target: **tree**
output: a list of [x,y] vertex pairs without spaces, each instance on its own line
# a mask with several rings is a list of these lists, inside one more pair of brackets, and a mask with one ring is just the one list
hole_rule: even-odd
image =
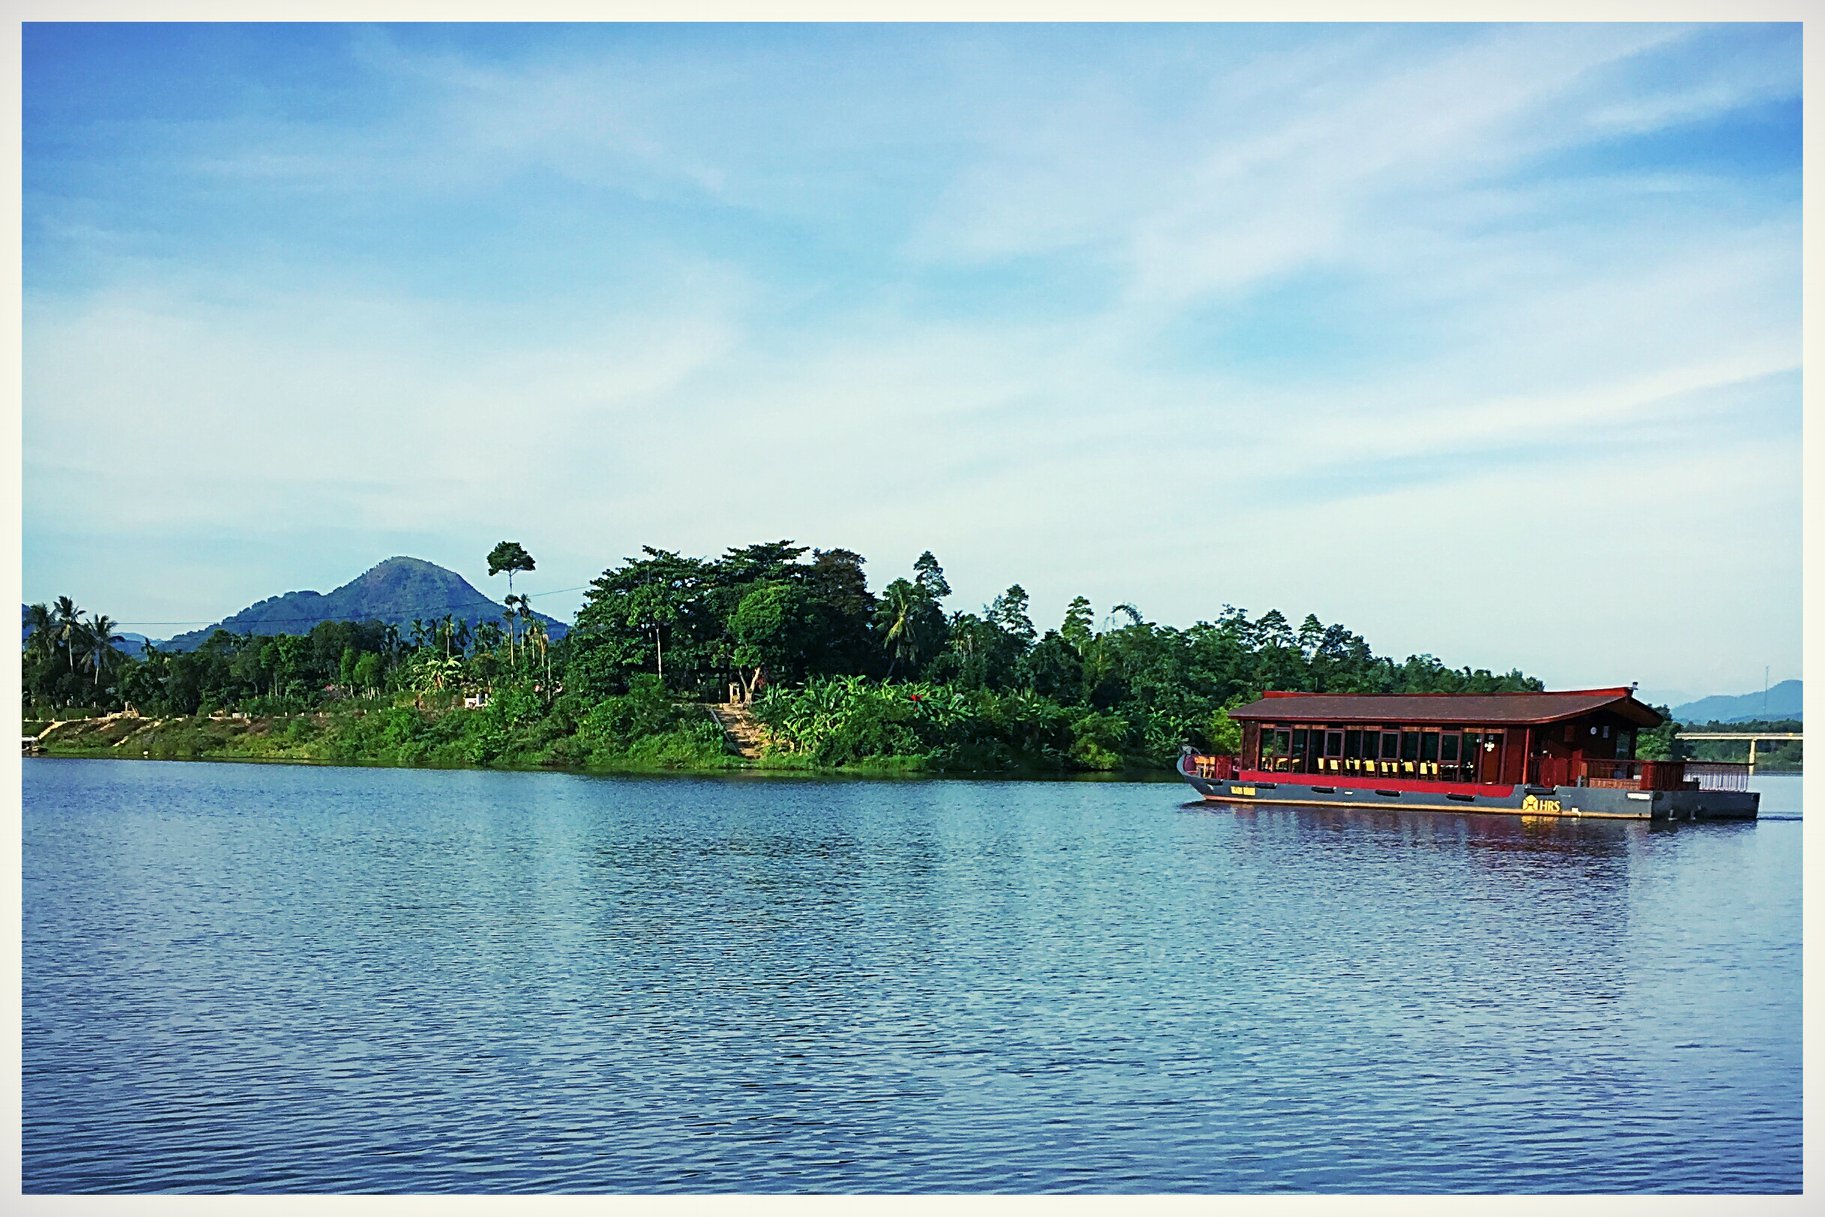
[[525,611],[525,597],[510,594],[506,598],[503,619],[507,626],[507,638],[510,664],[514,661],[517,632],[517,622]]
[[509,594],[513,589],[513,576],[515,572],[535,570],[535,560],[518,541],[500,541],[488,554],[488,577],[504,572],[508,575]]
[[27,634],[24,645],[24,662],[22,666],[22,682],[31,699],[42,702],[54,702],[59,674],[56,662],[57,628],[56,616],[45,604],[33,604],[26,609],[24,624]]
[[805,593],[806,607],[814,622],[805,660],[807,673],[850,674],[877,670],[878,651],[871,636],[871,625],[877,606],[876,598],[868,592],[862,555],[846,549],[814,550],[811,565],[789,568],[788,573]]
[[547,631],[542,622],[534,618],[527,621],[525,629],[525,642],[529,651],[536,650],[540,660],[544,663],[546,676],[545,691],[549,698],[551,681],[550,675],[549,640]]
[[1297,644],[1304,657],[1309,660],[1316,654],[1325,636],[1324,627],[1315,614],[1308,614],[1301,624],[1297,636]]
[[922,552],[914,565],[915,577],[914,582],[934,603],[938,603],[950,595],[952,590],[945,578],[943,571],[931,551],[927,550]]
[[768,668],[788,679],[803,677],[809,652],[815,645],[815,618],[803,589],[784,581],[756,584],[741,600],[729,623],[735,642],[733,657],[740,671],[745,693],[751,700],[757,684]]
[[56,619],[50,608],[41,603],[29,605],[26,610],[24,624],[27,632],[26,645],[28,651],[47,658],[54,654]]
[[721,565],[645,546],[642,557],[628,559],[592,582],[569,639],[565,687],[586,697],[610,696],[626,688],[631,676],[641,671],[677,672],[684,682],[702,683],[713,671],[718,678],[727,671],[726,616],[717,606],[725,600],[731,613],[739,599]]
[[526,607],[526,598],[513,593],[513,575],[519,571],[530,571],[535,569],[534,559],[518,541],[500,541],[488,554],[488,574],[490,578],[502,572],[506,572],[509,591],[504,603],[506,611],[504,617],[508,625],[509,656],[512,660],[516,636],[515,619]]
[[76,666],[76,657],[81,627],[81,612],[69,596],[59,596],[54,603],[53,608],[57,624],[57,636],[68,656],[70,672],[74,674]]
[[1036,637],[1036,630],[1028,614],[1029,596],[1019,584],[1013,584],[985,609],[985,618],[1017,641],[1022,651],[1033,643]]
[[1636,758],[1647,760],[1683,760],[1688,754],[1688,744],[1679,738],[1680,726],[1666,706],[1655,706],[1655,710],[1662,716],[1663,721],[1658,727],[1640,732],[1637,737]]
[[1080,658],[1085,657],[1094,634],[1092,605],[1086,598],[1080,595],[1073,598],[1068,607],[1058,633]]
[[1114,605],[1105,624],[1107,629],[1118,628],[1115,624],[1117,617],[1125,617],[1129,625],[1136,626],[1142,625],[1144,620],[1142,615],[1136,607],[1128,603],[1122,603]]
[[910,669],[916,665],[929,641],[927,630],[923,628],[923,613],[932,603],[918,585],[901,578],[888,585],[879,601],[875,621],[883,646],[892,657],[885,678],[891,680],[896,670],[904,663]]
[[94,616],[81,632],[80,638],[86,650],[86,656],[93,670],[95,687],[99,691],[104,670],[108,672],[115,670],[123,657],[115,648],[115,644],[125,641],[115,632],[115,624],[109,616],[99,614]]

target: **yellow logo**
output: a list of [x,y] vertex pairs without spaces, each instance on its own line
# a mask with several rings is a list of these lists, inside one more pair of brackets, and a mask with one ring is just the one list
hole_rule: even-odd
[[1252,796],[1256,795],[1256,788],[1253,786],[1231,786],[1231,793],[1235,795]]
[[1562,802],[1557,799],[1542,799],[1530,794],[1524,797],[1520,808],[1523,813],[1558,814],[1562,812]]

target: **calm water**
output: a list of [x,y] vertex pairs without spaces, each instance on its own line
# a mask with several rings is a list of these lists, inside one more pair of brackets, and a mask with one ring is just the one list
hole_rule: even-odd
[[23,766],[23,1174],[25,1191],[1096,1191],[1100,1192],[1797,1191],[1801,1183],[1799,779],[1766,779],[1761,822],[1655,827],[1417,813],[1206,809],[1170,784],[615,780],[561,775],[41,759]]

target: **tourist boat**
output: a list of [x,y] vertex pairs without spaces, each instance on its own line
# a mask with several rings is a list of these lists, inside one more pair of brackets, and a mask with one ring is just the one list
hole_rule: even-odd
[[1242,805],[1285,804],[1661,820],[1756,817],[1760,795],[1748,789],[1749,766],[1711,762],[1639,760],[1634,755],[1640,732],[1661,725],[1663,716],[1625,689],[1479,694],[1339,694],[1272,691],[1229,714],[1243,729],[1239,756],[1202,755],[1185,748],[1176,769],[1207,800]]

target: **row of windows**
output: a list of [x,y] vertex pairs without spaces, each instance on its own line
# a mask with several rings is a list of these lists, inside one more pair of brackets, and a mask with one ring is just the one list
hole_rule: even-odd
[[1255,767],[1275,772],[1376,774],[1466,781],[1495,780],[1503,755],[1504,732],[1498,729],[1452,727],[1428,729],[1334,728],[1282,727],[1262,725]]
[[1322,756],[1352,759],[1455,761],[1480,749],[1499,749],[1504,731],[1455,727],[1438,729],[1282,728],[1263,726],[1260,735],[1262,756]]
[[[1400,728],[1311,726],[1301,727],[1261,724],[1254,754],[1243,759],[1247,766],[1272,772],[1383,775],[1455,781],[1498,781],[1508,752],[1505,730],[1482,727]],[[1625,731],[1615,732],[1615,755],[1631,757],[1632,737]],[[1517,730],[1513,746],[1519,749],[1522,737]],[[1574,738],[1569,727],[1566,740]],[[1607,725],[1601,735],[1610,735]]]

